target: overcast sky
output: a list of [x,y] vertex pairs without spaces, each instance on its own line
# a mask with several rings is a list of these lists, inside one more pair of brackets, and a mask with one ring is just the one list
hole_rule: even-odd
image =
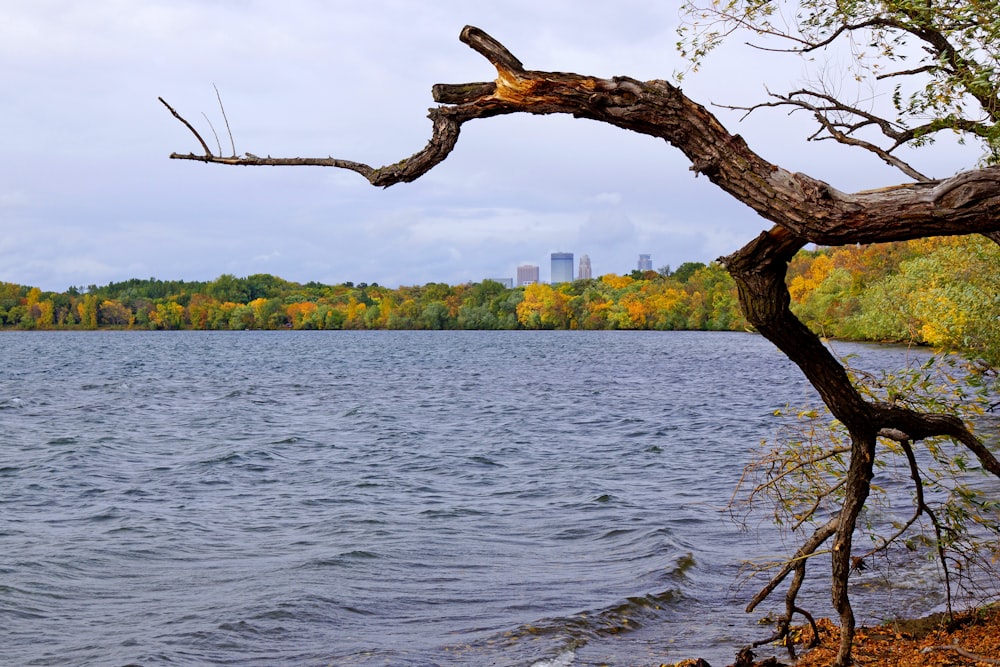
[[[715,259],[736,249],[769,225],[692,172],[678,151],[658,140],[570,117],[513,116],[468,122],[454,154],[419,181],[377,190],[353,172],[314,167],[242,168],[168,160],[170,152],[200,152],[197,142],[156,100],[161,95],[213,142],[208,116],[228,154],[229,143],[213,84],[221,94],[238,153],[291,157],[330,155],[381,166],[419,151],[430,137],[431,85],[489,80],[496,74],[483,58],[457,40],[463,25],[474,24],[500,40],[530,69],[668,79],[685,65],[675,51],[678,4],[664,1],[499,0],[495,2],[383,0],[348,1],[134,0],[0,2],[0,280],[56,290],[135,278],[210,280],[222,274],[270,273],[296,282],[375,282],[390,286],[514,277],[517,264],[537,264],[548,281],[550,252],[589,254],[595,275],[632,271],[640,253],[650,253],[655,267]],[[811,128],[805,115],[790,118],[781,111],[761,112],[740,123],[740,114],[716,109],[723,122],[766,158],[851,192],[907,180],[867,155],[825,143],[805,142]],[[802,82],[802,63],[732,44],[684,81],[684,92],[701,103],[747,104],[764,98],[766,84],[777,91]],[[944,177],[975,163],[976,151],[945,147],[915,161],[925,172]]]

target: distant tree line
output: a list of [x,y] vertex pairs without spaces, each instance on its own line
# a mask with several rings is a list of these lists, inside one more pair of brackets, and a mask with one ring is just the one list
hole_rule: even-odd
[[[242,278],[226,274],[208,282],[136,279],[56,293],[0,281],[0,327],[27,329],[183,329],[216,330],[271,329],[563,329],[742,330],[748,326],[740,311],[734,283],[721,264],[684,263],[675,270],[645,271],[553,285],[540,283],[511,289],[492,281],[454,285],[438,283],[390,289],[373,283],[301,284],[261,273]],[[981,237],[923,239],[901,243],[802,250],[791,263],[787,279],[795,313],[815,330],[829,337],[924,344],[965,351],[997,363],[1000,346],[1000,249]]]

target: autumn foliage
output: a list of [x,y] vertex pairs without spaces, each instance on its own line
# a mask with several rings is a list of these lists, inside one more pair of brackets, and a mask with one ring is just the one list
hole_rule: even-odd
[[[855,656],[858,664],[879,665],[898,667],[948,667],[990,665],[999,664],[995,656],[1000,656],[1000,608],[991,607],[980,610],[967,612],[949,620],[944,614],[914,621],[889,622],[884,625],[860,630],[855,642]],[[839,629],[827,621],[819,623],[820,645],[807,653],[796,663],[797,667],[827,667],[836,656]],[[804,627],[798,636],[804,646],[811,640],[811,629]]]
[[[439,282],[392,289],[373,284],[300,284],[262,273],[241,279],[227,274],[209,282],[134,280],[55,293],[9,283],[0,283],[0,326],[27,329],[196,329],[200,330],[265,329],[546,329],[743,330],[748,327],[740,311],[733,280],[719,264],[686,263],[674,272],[613,275],[556,285],[536,284],[508,290],[495,281],[450,286]],[[1000,296],[995,287],[1000,279],[1000,248],[982,237],[920,239],[910,242],[802,250],[789,265],[788,282],[793,311],[816,332],[834,338],[915,343],[970,352],[994,363],[1000,362]]]
[[91,329],[104,328],[161,330],[328,329],[650,329],[741,330],[747,326],[740,312],[732,279],[718,263],[689,265],[668,276],[652,271],[627,276],[607,275],[600,278],[555,285],[539,283],[509,290],[495,281],[454,285],[440,283],[392,288],[366,283],[329,285],[312,282],[303,285],[262,273],[244,278],[224,275],[211,282],[134,280],[55,293],[9,283],[0,283],[0,325],[9,328],[36,329]]

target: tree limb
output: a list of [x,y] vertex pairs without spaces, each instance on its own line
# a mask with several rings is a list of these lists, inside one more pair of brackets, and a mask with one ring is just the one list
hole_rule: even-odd
[[796,570],[798,563],[814,555],[820,546],[836,532],[837,518],[833,517],[825,524],[817,528],[811,536],[755,596],[751,599],[746,608],[746,612],[750,613],[774,591],[789,574]]
[[949,437],[963,445],[974,453],[985,470],[1000,479],[1000,461],[992,453],[987,446],[968,429],[962,421],[953,415],[933,413],[919,413],[904,407],[884,404],[875,404],[877,415],[875,419],[885,428],[896,429],[909,436],[911,440],[916,441],[937,436]]
[[241,166],[315,165],[350,169],[380,187],[417,179],[446,158],[456,143],[461,125],[471,120],[513,113],[570,114],[666,140],[687,155],[694,171],[706,175],[712,182],[771,221],[791,231],[804,242],[835,245],[914,239],[924,236],[1000,232],[1000,218],[993,213],[1000,204],[1000,168],[979,169],[932,184],[913,183],[886,190],[846,194],[803,174],[791,173],[759,157],[739,135],[730,134],[711,113],[685,96],[679,88],[661,80],[643,82],[626,77],[600,78],[568,73],[529,71],[498,42],[477,28],[465,27],[460,38],[497,67],[498,77],[493,83],[441,84],[434,87],[436,99],[444,104],[429,111],[434,133],[424,149],[394,164],[378,168],[350,160],[332,158],[260,158],[249,155],[229,158],[214,156],[187,121],[174,113],[202,143],[204,155],[172,153],[171,158]]
[[[205,141],[189,122],[185,119],[161,97],[157,98],[171,113],[175,117],[191,131],[201,144],[205,152],[204,155],[208,157],[213,156]],[[172,153],[171,158],[176,157]]]

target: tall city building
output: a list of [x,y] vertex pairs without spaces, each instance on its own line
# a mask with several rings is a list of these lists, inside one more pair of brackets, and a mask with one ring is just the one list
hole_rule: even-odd
[[517,267],[517,285],[522,286],[539,282],[539,267],[536,265],[521,265]]
[[650,254],[639,254],[638,265],[637,267],[639,271],[649,271],[653,270],[653,268]]
[[559,252],[551,253],[551,284],[573,282],[573,262],[574,257],[573,253]]
[[577,278],[581,280],[592,279],[592,271],[590,259],[586,253],[580,256],[578,273]]

